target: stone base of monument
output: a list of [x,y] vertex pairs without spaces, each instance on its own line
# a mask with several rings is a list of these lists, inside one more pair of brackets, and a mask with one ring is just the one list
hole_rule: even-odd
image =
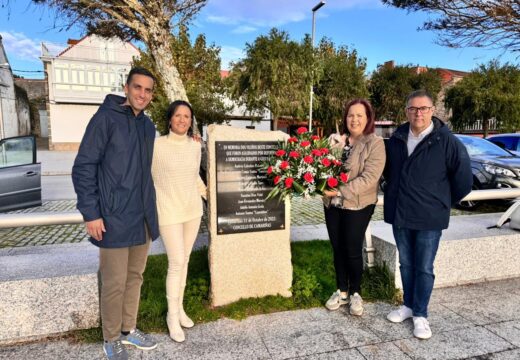
[[[520,231],[513,230],[506,224],[502,228],[486,229],[495,224],[502,214],[483,214],[479,215],[457,216],[451,217],[449,228],[443,231],[440,244],[434,265],[435,276],[435,288],[444,287],[516,277],[520,277]],[[375,249],[375,264],[386,264],[395,276],[396,288],[402,288],[399,267],[398,254],[390,225],[381,221],[371,222],[373,245]]]
[[239,129],[226,126],[211,125],[208,129],[208,159],[207,174],[209,194],[208,207],[210,240],[209,245],[209,264],[211,276],[211,301],[213,306],[219,306],[231,303],[243,298],[260,297],[271,295],[291,296],[290,288],[292,284],[292,268],[290,246],[290,202],[265,202],[265,198],[271,188],[261,181],[262,175],[257,172],[260,164],[271,156],[277,148],[277,142],[285,139],[288,135],[281,132]]

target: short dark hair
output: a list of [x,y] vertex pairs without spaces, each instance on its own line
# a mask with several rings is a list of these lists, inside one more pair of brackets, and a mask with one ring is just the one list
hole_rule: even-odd
[[352,100],[346,104],[343,119],[343,132],[348,134],[347,119],[348,112],[351,106],[355,105],[360,104],[364,106],[367,118],[367,123],[363,132],[364,136],[365,135],[371,134],[375,132],[375,113],[369,101],[361,98],[357,98]]
[[156,78],[155,77],[150,71],[145,68],[141,67],[135,67],[131,69],[128,75],[126,82],[127,85],[130,85],[132,78],[135,75],[143,75],[152,78],[153,81],[156,82]]
[[191,114],[191,118],[192,122],[190,127],[187,132],[188,136],[192,136],[193,132],[193,119],[194,115],[192,106],[187,101],[181,100],[177,100],[172,102],[169,106],[167,110],[166,117],[166,129],[170,129],[170,123],[171,119],[179,106],[185,106],[189,108]]
[[420,97],[427,97],[431,102],[433,106],[434,102],[432,95],[427,91],[423,89],[419,89],[419,90],[414,91],[407,96],[406,101],[406,105],[408,105],[409,101],[412,99]]

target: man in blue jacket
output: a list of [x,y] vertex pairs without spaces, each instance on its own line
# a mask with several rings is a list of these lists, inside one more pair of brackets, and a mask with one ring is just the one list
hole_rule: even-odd
[[158,344],[148,335],[135,328],[140,296],[140,291],[151,240],[159,237],[154,185],[151,176],[151,166],[155,133],[155,126],[144,113],[152,98],[155,79],[147,69],[133,68],[129,74],[124,89],[126,98],[114,95],[107,95],[104,102],[88,124],[72,169],[72,179],[78,200],[77,207],[84,219],[91,242],[100,248],[100,270],[101,284],[100,305],[105,353],[109,359],[128,359],[123,343],[147,350],[155,348]]
[[421,339],[429,339],[432,334],[427,318],[428,314],[427,309],[434,283],[433,266],[442,231],[448,227],[451,205],[459,201],[471,191],[472,183],[472,174],[469,156],[463,144],[455,137],[441,120],[433,116],[434,107],[432,97],[422,89],[410,94],[407,99],[406,112],[408,122],[400,126],[386,143],[387,159],[384,175],[387,182],[384,197],[384,216],[385,222],[392,224],[394,236],[399,253],[400,268],[403,287],[404,305],[388,314],[387,319],[393,322],[401,322],[413,316],[414,328],[414,336]]

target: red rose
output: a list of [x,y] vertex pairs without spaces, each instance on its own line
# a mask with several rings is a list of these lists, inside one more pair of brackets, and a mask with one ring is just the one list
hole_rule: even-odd
[[337,160],[333,160],[333,164],[336,166],[341,166],[342,165],[341,161]]
[[290,143],[294,143],[298,142],[298,139],[295,137],[290,137],[287,141]]
[[329,154],[329,150],[327,148],[323,148],[319,150],[323,153],[321,154]]
[[311,135],[311,140],[315,141],[320,139],[320,137],[315,135],[313,135],[312,137]]
[[314,181],[313,175],[309,172],[306,172],[303,177],[306,182],[311,183]]
[[285,187],[287,188],[291,188],[294,181],[294,179],[289,177],[290,178],[286,178],[285,181]]
[[338,185],[338,181],[337,179],[333,177],[329,177],[327,180],[327,184],[330,188],[334,188]]
[[280,165],[280,169],[284,170],[288,168],[289,166],[289,162],[287,161],[282,161]]
[[341,174],[340,172],[340,178],[343,183],[346,183],[348,180],[348,174],[342,172]]
[[310,145],[310,141],[303,141],[299,144],[303,147],[306,147]]
[[297,134],[300,135],[307,132],[308,131],[306,127],[299,127],[297,130]]
[[267,174],[271,174],[273,170],[272,166],[269,166],[267,170]]
[[279,175],[274,178],[274,183],[275,185],[279,183],[281,179],[281,175],[280,177]]
[[313,149],[312,151],[312,155],[316,156],[317,157],[321,156],[322,154],[322,152],[321,151],[317,149]]
[[284,155],[285,155],[286,151],[285,153],[285,150],[281,149],[279,151],[278,149],[275,153],[276,156],[280,157]]
[[308,164],[312,164],[314,160],[313,160],[312,156],[308,155],[303,158],[304,162]]
[[321,162],[325,167],[329,167],[331,165],[331,161],[327,158],[323,158]]
[[293,158],[297,158],[301,155],[296,151],[292,151],[289,153],[289,157]]

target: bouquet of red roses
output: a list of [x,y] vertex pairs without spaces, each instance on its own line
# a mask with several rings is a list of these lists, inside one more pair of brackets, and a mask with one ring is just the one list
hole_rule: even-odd
[[280,143],[279,148],[275,153],[263,166],[267,174],[267,179],[275,186],[268,195],[267,199],[278,197],[280,201],[288,195],[305,196],[322,195],[325,190],[336,190],[339,184],[348,182],[348,175],[342,167],[342,163],[333,155],[328,141],[312,134],[304,127],[299,127],[297,131],[297,137],[290,137],[285,143]]

